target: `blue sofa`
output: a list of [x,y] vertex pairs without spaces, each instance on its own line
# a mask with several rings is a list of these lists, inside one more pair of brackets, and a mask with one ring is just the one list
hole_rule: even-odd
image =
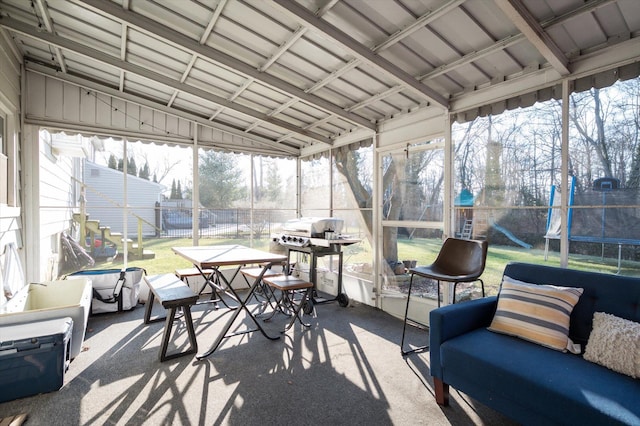
[[[579,355],[557,351],[514,337],[487,331],[497,306],[497,296],[437,308],[430,313],[430,370],[433,377],[437,404],[448,406],[449,385],[522,424],[540,425],[561,424],[591,424],[595,425],[622,424],[640,425],[640,380],[613,371],[584,359]],[[640,323],[640,279],[523,263],[511,263],[506,266],[504,274],[514,279],[536,284],[549,284],[585,288],[571,315],[569,337],[584,348],[591,332],[594,312],[605,312]]]

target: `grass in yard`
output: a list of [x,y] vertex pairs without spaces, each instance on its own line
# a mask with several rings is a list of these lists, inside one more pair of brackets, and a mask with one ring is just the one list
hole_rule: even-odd
[[[549,252],[548,259],[544,260],[544,249],[526,249],[517,247],[489,245],[487,258],[485,271],[482,277],[488,294],[492,295],[497,293],[505,265],[510,262],[522,262],[560,266],[559,252]],[[172,273],[175,269],[193,267],[189,262],[174,253],[170,248],[178,246],[192,246],[192,240],[188,238],[160,238],[145,240],[144,245],[145,250],[151,250],[156,254],[154,259],[130,260],[127,266],[136,266],[144,268],[148,274]],[[434,261],[443,242],[438,239],[400,239],[398,243],[398,252],[402,259],[416,259],[419,265],[425,265]],[[585,256],[570,254],[569,267],[573,269],[602,272],[614,274],[618,271],[617,258],[602,258],[598,256]],[[245,239],[201,239],[198,245],[213,245],[236,244],[249,245],[249,241]],[[622,261],[620,274],[630,276],[640,276],[640,262],[634,261]],[[121,268],[123,264],[121,257],[112,262],[101,261],[96,263],[92,269],[110,268]],[[254,248],[269,250],[270,239],[254,240]],[[359,262],[365,260],[356,255],[348,259],[352,262]]]
[[[172,247],[179,247],[192,246],[194,242],[189,238],[159,238],[144,240],[144,249],[155,253],[154,259],[134,259],[130,256],[127,266],[130,267],[134,266],[144,268],[148,275],[167,273],[172,273],[177,269],[193,267],[193,265],[182,257],[177,255],[172,251]],[[208,245],[215,245],[236,244],[249,245],[248,240],[206,239],[201,239],[199,245],[203,246]],[[121,254],[115,261],[96,261],[96,263],[91,269],[121,268],[124,265]],[[261,242],[254,244],[254,248],[268,250],[268,240],[261,240]]]

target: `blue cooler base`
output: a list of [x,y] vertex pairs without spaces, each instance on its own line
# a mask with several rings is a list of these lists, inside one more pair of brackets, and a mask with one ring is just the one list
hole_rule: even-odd
[[73,320],[69,317],[58,319],[6,326],[0,327],[0,402],[4,402],[33,395],[59,390],[64,382],[64,375],[68,368],[70,360],[71,337],[73,328]]

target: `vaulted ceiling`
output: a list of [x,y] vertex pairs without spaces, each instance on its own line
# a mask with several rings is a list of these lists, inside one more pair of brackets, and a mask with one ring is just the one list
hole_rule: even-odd
[[533,92],[567,78],[578,77],[637,62],[640,51],[640,0],[113,0],[0,0],[0,30],[15,46],[14,54],[21,57],[26,70],[59,79],[100,92],[122,95],[186,117],[197,117],[201,122],[236,136],[270,142],[267,152],[289,155],[315,145],[330,146],[348,134],[373,135],[385,122],[426,109],[455,112]]

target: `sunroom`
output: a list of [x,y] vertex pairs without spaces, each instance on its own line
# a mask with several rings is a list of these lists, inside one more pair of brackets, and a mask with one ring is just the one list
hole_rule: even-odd
[[[0,0],[0,175],[0,256],[4,282],[10,258],[18,257],[26,283],[56,280],[80,269],[142,267],[150,274],[165,274],[191,265],[172,251],[171,247],[234,244],[280,253],[287,226],[303,218],[338,218],[340,236],[352,240],[339,255],[320,256],[314,274],[317,288],[331,297],[344,292],[349,306],[364,306],[400,319],[405,315],[411,267],[432,263],[447,236],[490,242],[483,279],[487,295],[497,295],[504,266],[512,260],[639,277],[640,146],[638,136],[640,78],[640,7],[635,1],[435,0],[218,1],[84,0]],[[412,315],[427,325],[429,312],[441,304],[482,297],[476,285],[463,286],[457,296],[427,280],[412,293]],[[63,241],[69,237],[85,249],[92,260],[83,264],[70,260]],[[310,276],[309,256],[297,253],[295,261],[299,274]]]

